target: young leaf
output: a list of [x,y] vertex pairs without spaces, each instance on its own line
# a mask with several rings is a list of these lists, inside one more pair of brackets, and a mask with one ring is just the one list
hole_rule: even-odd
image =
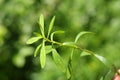
[[54,16],[51,21],[49,26],[48,33],[47,37],[49,37],[51,31],[53,27],[55,19],[55,16]]
[[40,29],[43,36],[44,36],[44,17],[41,13],[39,20]]
[[108,65],[106,59],[103,57],[97,54],[94,54],[95,57],[103,63],[103,64]]
[[63,31],[56,31],[52,33],[51,35],[51,39],[53,42],[53,38],[54,34],[60,34],[65,32]]
[[34,57],[36,57],[37,54],[41,46],[41,45],[42,44],[38,45],[34,53]]
[[46,63],[46,59],[45,46],[45,41],[43,39],[43,41],[40,53],[40,58],[41,68],[44,68]]
[[39,40],[40,39],[42,39],[42,36],[38,36],[40,37],[33,37],[27,40],[29,41],[25,42],[28,44],[31,44]]
[[62,45],[74,46],[76,44],[73,42],[66,42],[62,43]]
[[34,32],[33,34],[37,37],[42,36],[40,33]]
[[91,55],[91,54],[85,51],[83,51],[80,55],[81,57],[89,55]]
[[50,45],[46,46],[45,45],[46,54],[50,53],[51,51],[52,53],[52,46]]
[[63,59],[62,58],[55,49],[52,49],[52,53],[53,59],[55,63],[62,71],[63,72],[67,71],[66,70],[65,64],[63,63]]
[[75,44],[81,36],[85,34],[91,33],[93,32],[88,32],[84,31],[79,33],[78,34],[75,39]]

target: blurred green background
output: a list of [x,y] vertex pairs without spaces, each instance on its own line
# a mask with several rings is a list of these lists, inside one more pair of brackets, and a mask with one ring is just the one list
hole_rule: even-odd
[[[47,57],[47,61],[45,69],[41,69],[40,67],[39,60],[39,56],[36,58],[33,57],[33,53],[37,43],[33,45],[26,45],[26,41],[32,36],[34,31],[41,32],[39,31],[38,22],[39,16],[40,14],[44,14],[45,18],[45,24],[47,28],[51,18],[55,15],[56,17],[55,25],[54,30],[63,30],[67,32],[65,34],[56,36],[55,39],[56,40],[61,42],[66,41],[73,41],[77,33],[81,31],[90,31],[96,33],[93,35],[89,35],[83,36],[80,40],[78,44],[79,45],[98,54],[99,54],[106,58],[111,64],[115,64],[118,69],[120,66],[120,0],[0,0],[0,80],[66,80],[65,76],[56,66],[52,60],[51,56],[49,54]],[[101,76],[105,76],[104,75],[108,70],[105,65],[96,59],[90,56],[82,57],[79,56],[80,52],[76,51],[76,54],[74,55],[73,66],[74,71],[73,72],[73,80],[99,80]],[[67,57],[70,53],[71,49],[64,47],[65,48],[60,48],[59,51],[61,55],[65,60],[65,62],[67,61],[65,57]],[[112,77],[111,75],[109,78]]]

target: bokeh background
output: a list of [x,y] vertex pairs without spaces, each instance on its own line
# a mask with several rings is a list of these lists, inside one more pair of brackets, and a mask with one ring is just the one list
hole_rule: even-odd
[[[41,69],[40,67],[39,60],[39,56],[35,58],[33,57],[33,53],[36,47],[37,43],[33,45],[26,45],[26,41],[32,36],[34,31],[39,32],[38,22],[39,16],[40,14],[44,14],[45,18],[45,26],[47,27],[51,19],[55,14],[56,18],[54,30],[62,30],[66,31],[65,34],[59,35],[55,37],[56,40],[61,42],[66,41],[73,41],[76,35],[81,31],[90,31],[96,33],[93,35],[89,35],[83,36],[80,40],[78,44],[79,45],[98,54],[99,54],[106,58],[111,64],[115,64],[118,69],[120,66],[120,0],[0,0],[0,80],[66,80],[65,76],[56,66],[52,60],[51,55],[47,55],[47,61],[45,69]],[[76,54],[74,55],[73,66],[73,80],[100,80],[100,77],[105,75],[105,73],[109,70],[106,66],[96,59],[92,57],[88,56],[84,57],[80,57],[80,52],[76,50]],[[64,59],[65,63],[68,60],[64,57],[67,57],[70,53],[71,49],[67,48],[64,47],[59,49],[60,54]],[[109,79],[113,76],[109,76],[107,80],[111,80]]]

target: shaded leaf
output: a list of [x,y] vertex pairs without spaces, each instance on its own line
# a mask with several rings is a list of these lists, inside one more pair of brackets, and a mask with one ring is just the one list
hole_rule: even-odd
[[49,46],[45,46],[46,54],[50,53],[51,51],[52,53],[52,46],[50,44]]
[[40,49],[41,45],[42,44],[38,45],[34,53],[34,57],[36,57],[37,54]]
[[33,37],[27,40],[29,41],[25,42],[28,44],[31,44],[39,40],[40,39],[42,39],[42,36],[38,36],[40,37]]
[[85,34],[91,33],[93,32],[88,32],[85,31],[78,33],[75,39],[75,44],[79,39],[79,38]]
[[60,34],[65,32],[63,31],[56,31],[52,33],[51,36],[51,40],[53,41],[54,34]]
[[62,71],[63,72],[67,71],[66,70],[65,64],[63,63],[63,59],[62,58],[55,49],[52,49],[52,53],[53,59],[55,63]]
[[49,37],[51,31],[53,27],[55,19],[55,16],[54,16],[51,21],[49,26],[48,33],[47,37]]
[[40,53],[40,58],[41,68],[44,68],[46,63],[46,59],[45,46],[45,41],[43,41]]
[[70,79],[71,78],[71,74],[69,68],[67,68],[66,73],[67,79]]

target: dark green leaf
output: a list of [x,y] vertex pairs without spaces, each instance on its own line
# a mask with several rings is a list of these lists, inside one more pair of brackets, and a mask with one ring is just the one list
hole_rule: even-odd
[[52,49],[52,54],[54,61],[59,68],[64,72],[66,71],[66,68],[64,62],[63,64],[63,59],[62,58],[55,49]]
[[40,53],[40,58],[41,68],[44,68],[46,63],[46,59],[45,46],[45,41],[43,41]]
[[41,45],[42,44],[38,45],[34,53],[34,57],[36,57],[37,54],[40,49]]
[[53,27],[55,19],[55,16],[54,16],[51,21],[49,26],[48,33],[47,37],[49,37],[51,31]]
[[29,39],[26,43],[29,44],[31,44],[39,40],[40,39],[42,39],[42,36],[38,36],[40,37],[33,37]]
[[91,33],[93,32],[88,32],[84,31],[79,33],[78,34],[75,39],[75,43],[78,41],[81,36],[85,34]]
[[52,33],[51,36],[51,40],[53,40],[54,34],[60,34],[65,32],[63,31],[56,31]]

